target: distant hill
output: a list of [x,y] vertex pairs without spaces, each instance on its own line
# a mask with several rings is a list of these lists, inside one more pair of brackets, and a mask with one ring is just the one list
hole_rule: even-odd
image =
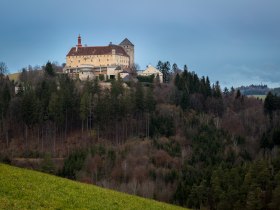
[[2,164],[0,164],[0,209],[111,209],[179,209],[183,209],[183,208],[143,198],[105,189],[91,185],[84,184],[46,174],[29,170],[14,167]]
[[280,96],[280,86],[279,88],[275,88],[271,91],[272,93],[277,95]]
[[20,73],[11,73],[13,74],[9,74],[8,76],[10,80],[18,81],[19,79],[19,77]]
[[242,86],[236,89],[239,89],[242,95],[266,95],[271,89],[266,85],[252,85],[248,86]]

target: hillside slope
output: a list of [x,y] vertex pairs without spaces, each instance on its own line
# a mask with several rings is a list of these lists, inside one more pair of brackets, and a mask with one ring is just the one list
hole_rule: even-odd
[[90,185],[79,183],[69,180],[49,175],[42,173],[1,164],[0,165],[0,209],[111,209],[182,209],[182,208],[158,202],[105,189]]
[[20,73],[13,73],[8,75],[10,80],[18,81],[19,79]]

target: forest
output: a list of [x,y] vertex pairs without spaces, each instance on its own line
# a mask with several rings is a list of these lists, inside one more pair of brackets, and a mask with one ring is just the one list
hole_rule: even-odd
[[176,64],[159,61],[157,67],[163,74],[164,83],[160,83],[156,77],[139,78],[139,82],[124,82],[120,79],[108,81],[110,88],[105,88],[98,79],[83,81],[71,79],[66,75],[57,72],[58,66],[48,62],[40,71],[32,67],[22,70],[18,81],[10,80],[2,65],[0,73],[0,161],[11,164],[20,164],[25,168],[27,160],[40,160],[35,169],[71,179],[104,187],[195,209],[237,209],[259,209],[280,210],[280,97],[270,91],[264,101],[242,95],[240,91],[233,88],[221,88],[218,81],[212,84],[207,76],[200,77],[185,65],[181,71]]

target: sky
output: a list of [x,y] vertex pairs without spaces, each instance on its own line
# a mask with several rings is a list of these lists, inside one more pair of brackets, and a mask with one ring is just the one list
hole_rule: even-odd
[[159,60],[177,64],[182,69],[185,63],[191,71],[195,71],[200,77],[208,75],[212,83],[218,80],[222,87],[226,87],[256,84],[266,84],[270,87],[280,87],[280,0],[274,0],[140,0],[50,0],[0,0],[0,61],[5,62],[10,72],[19,72],[23,67],[39,65],[44,65],[48,60],[60,63],[65,63],[66,55],[71,48],[77,44],[77,36],[81,34],[83,44],[90,46],[102,46],[107,45],[111,42],[118,44],[126,37],[135,45],[135,61],[143,69],[150,64],[155,66]]

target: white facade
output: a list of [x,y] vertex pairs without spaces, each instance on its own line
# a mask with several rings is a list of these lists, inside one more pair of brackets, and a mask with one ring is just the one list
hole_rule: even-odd
[[108,67],[107,70],[107,75],[108,79],[118,79],[118,74],[124,70],[119,69],[115,67]]
[[79,67],[73,68],[66,68],[64,69],[64,73],[68,74],[70,77],[74,78],[78,78],[81,80],[87,80],[87,79],[91,80],[95,78],[96,77],[100,77],[98,76],[103,75],[105,80],[110,79],[118,79],[118,75],[121,74],[121,78],[123,78],[121,72],[123,72],[124,71],[120,68],[122,67],[110,66],[105,66],[95,67],[92,65],[84,64]]
[[91,65],[81,65],[81,67],[79,69],[79,79],[81,80],[85,80],[89,79],[90,80],[94,79],[94,75],[93,66]]
[[160,83],[164,82],[163,81],[163,76],[162,72],[161,72],[157,69],[151,65],[148,65],[146,69],[140,73],[138,74],[141,76],[149,76],[154,75],[156,79],[157,75],[159,78]]

